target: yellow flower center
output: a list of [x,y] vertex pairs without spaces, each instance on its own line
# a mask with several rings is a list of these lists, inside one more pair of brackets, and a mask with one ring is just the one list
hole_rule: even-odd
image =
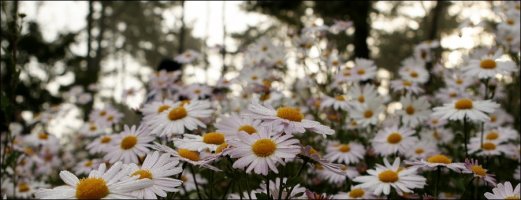
[[311,155],[318,155],[318,151],[312,147],[310,148],[308,153]]
[[185,183],[188,181],[188,177],[184,175],[182,175],[180,179],[182,181]]
[[139,175],[139,179],[143,179],[147,178],[148,179],[152,179],[152,173],[148,170],[138,169],[140,170],[135,171],[131,176]]
[[350,151],[350,146],[347,144],[343,144],[339,146],[338,150],[341,152],[345,153]]
[[427,159],[428,162],[431,163],[437,163],[448,164],[452,163],[452,160],[446,156],[439,154],[432,156]]
[[105,197],[109,194],[109,190],[107,185],[104,179],[100,178],[85,178],[80,180],[76,187],[76,194],[75,194],[77,199],[100,199]]
[[506,23],[510,25],[514,25],[514,20],[512,19],[508,19],[507,18]]
[[492,122],[496,122],[497,120],[497,116],[495,115],[491,115],[490,118],[491,123]]
[[257,131],[253,126],[249,125],[244,125],[240,127],[239,127],[238,131],[243,131],[251,135],[252,134],[257,132]]
[[422,148],[417,148],[415,151],[416,154],[420,154],[424,153],[424,149]]
[[392,144],[396,144],[400,142],[402,139],[402,138],[401,134],[397,132],[394,132],[390,134],[387,138],[388,143]]
[[341,95],[339,95],[334,98],[338,101],[345,101],[345,97]]
[[258,76],[254,75],[252,76],[251,77],[252,80],[257,80],[258,78]]
[[18,191],[21,192],[26,192],[30,190],[30,188],[28,184],[24,183],[20,183],[18,186]]
[[111,141],[111,137],[107,136],[103,136],[101,139],[100,143],[105,144],[110,142]]
[[486,170],[480,166],[478,165],[475,165],[471,166],[471,168],[472,172],[480,176],[486,176],[486,174],[487,170]]
[[127,150],[132,148],[136,145],[137,141],[137,137],[132,135],[128,135],[130,136],[127,136],[122,140],[120,145],[122,149]]
[[352,189],[349,193],[349,197],[354,198],[358,198],[362,197],[365,193],[366,192],[362,189],[358,188],[354,189]]
[[483,143],[482,148],[482,149],[487,150],[494,150],[496,149],[496,145],[494,143],[486,142],[487,143]]
[[456,109],[461,110],[471,109],[473,108],[473,104],[472,100],[465,98],[463,99],[459,99],[461,100],[456,101],[455,106]]
[[456,97],[457,95],[457,93],[455,92],[450,92],[449,95],[451,97]]
[[379,180],[385,183],[392,183],[398,181],[398,173],[394,171],[390,170],[388,170],[381,172],[378,176]]
[[358,75],[364,75],[365,74],[365,70],[363,69],[359,69],[357,72]]
[[183,106],[179,106],[179,107],[173,109],[169,112],[168,117],[171,121],[173,121],[181,119],[187,116],[187,112],[185,108]]
[[365,97],[362,95],[361,94],[358,98],[358,100],[360,103],[364,103],[365,101]]
[[252,146],[252,150],[256,156],[257,155],[259,157],[267,157],[273,154],[277,148],[277,145],[270,139],[258,139]]
[[508,196],[503,199],[507,200],[519,200],[520,198],[520,196],[518,195],[511,195],[513,196]]
[[491,59],[485,59],[480,62],[480,67],[483,69],[495,69],[496,67],[497,66],[495,61]]
[[224,143],[225,139],[224,134],[216,132],[211,132],[204,135],[203,136],[203,142],[208,144],[212,144],[219,145],[223,143]]
[[374,115],[373,114],[372,110],[366,110],[364,113],[364,117],[366,118],[370,118]]
[[463,81],[462,79],[458,79],[454,82],[456,82],[456,84],[460,85],[464,82]]
[[403,85],[408,87],[412,86],[412,82],[404,80],[402,83],[403,83]]
[[195,151],[191,151],[187,149],[185,149],[181,148],[177,150],[177,151],[179,155],[180,156],[187,159],[194,161],[198,161],[200,160],[199,153]]
[[114,117],[114,116],[111,115],[107,117],[108,122],[109,121],[113,121]]
[[438,142],[439,141],[442,139],[440,133],[436,130],[434,130],[433,133],[434,140],[435,138]]
[[48,134],[42,132],[38,134],[38,138],[41,140],[47,140],[48,138]]
[[86,161],[88,162],[85,162],[84,166],[87,167],[91,167],[93,164],[94,163],[90,160]]
[[406,109],[406,113],[409,115],[413,115],[415,112],[415,110],[413,106],[409,105]]
[[104,116],[108,113],[107,112],[103,110],[103,112],[102,110],[99,114],[100,116]]
[[164,111],[169,109],[171,107],[168,105],[162,105],[157,109],[157,113],[160,113]]
[[89,129],[92,133],[93,132],[97,130],[97,126],[96,125],[91,123],[89,127]]
[[270,94],[268,93],[264,94],[262,94],[259,98],[261,101],[265,101],[269,99],[270,98]]
[[219,145],[216,149],[216,153],[221,153],[224,149],[228,147],[228,144],[227,143],[223,143]]
[[489,140],[494,140],[498,138],[499,136],[500,135],[496,132],[492,131],[493,132],[489,132],[486,136],[486,139]]
[[417,78],[418,77],[418,73],[416,71],[412,71],[411,73],[410,71],[410,76],[414,78]]
[[285,119],[292,121],[301,122],[304,117],[302,113],[300,112],[298,108],[290,107],[281,107],[277,109],[277,117]]
[[199,89],[195,89],[194,92],[196,94],[200,94],[201,92],[201,90]]

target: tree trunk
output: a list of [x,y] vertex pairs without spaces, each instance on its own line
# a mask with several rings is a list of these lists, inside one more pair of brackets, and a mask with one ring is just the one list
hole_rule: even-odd
[[358,2],[353,2],[354,8],[356,11],[349,14],[352,18],[355,29],[354,36],[354,56],[362,58],[370,58],[370,51],[368,47],[367,40],[369,36],[370,27],[369,20],[369,15],[371,7],[371,1],[356,1]]

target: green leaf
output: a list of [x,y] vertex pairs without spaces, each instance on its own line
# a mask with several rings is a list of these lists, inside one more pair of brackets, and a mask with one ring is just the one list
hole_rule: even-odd
[[266,200],[270,199],[266,193],[255,193],[257,199],[262,200]]
[[14,152],[9,153],[9,156],[8,154],[5,162],[6,163],[2,163],[2,168],[3,170],[7,168],[7,166],[9,166],[13,164],[22,153],[17,151],[12,151]]

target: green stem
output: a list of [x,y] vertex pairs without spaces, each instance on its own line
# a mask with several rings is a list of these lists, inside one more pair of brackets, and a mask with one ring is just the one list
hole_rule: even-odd
[[198,184],[197,180],[196,179],[195,170],[194,170],[192,165],[189,165],[192,175],[196,188],[197,194],[199,199],[202,199]]
[[267,176],[266,174],[266,179],[267,193],[268,199],[270,199],[270,191],[269,176],[269,172]]
[[468,189],[471,185],[474,179],[474,177],[472,177],[465,188],[464,189],[463,193],[461,195],[460,199],[464,199],[465,196],[464,196],[467,190],[467,187]]
[[465,153],[465,157],[468,158],[468,150],[467,146],[468,140],[468,129],[467,118],[465,115],[463,121],[464,137],[464,143]]
[[281,199],[283,187],[283,179],[284,177],[282,172],[284,171],[281,171],[279,181],[279,188],[278,195],[278,199]]
[[221,199],[224,199],[222,200],[226,199],[228,193],[230,188],[234,186],[233,185],[234,181],[230,180]]
[[439,192],[438,188],[440,179],[442,178],[440,178],[441,170],[441,166],[438,166],[437,169],[437,174],[435,186],[435,190],[434,193],[435,191],[434,197],[435,195],[435,199],[438,199]]

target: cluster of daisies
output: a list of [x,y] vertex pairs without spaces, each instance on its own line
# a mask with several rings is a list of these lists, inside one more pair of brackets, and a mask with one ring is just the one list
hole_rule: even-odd
[[[416,45],[411,56],[405,59],[392,80],[380,77],[381,69],[371,59],[357,58],[350,60],[328,45],[328,34],[348,34],[352,22],[338,20],[332,25],[309,25],[298,34],[289,34],[286,42],[264,37],[249,46],[243,53],[243,63],[233,79],[222,78],[213,85],[194,83],[185,85],[181,71],[160,71],[151,75],[144,104],[132,114],[139,117],[137,123],[129,124],[124,111],[108,104],[93,109],[82,126],[69,135],[58,137],[47,127],[68,115],[70,104],[50,107],[27,124],[12,123],[9,128],[9,138],[2,133],[2,176],[1,193],[9,198],[98,199],[160,198],[237,199],[295,199],[458,198],[519,199],[521,150],[519,133],[508,105],[521,103],[511,101],[513,84],[519,84],[519,2],[504,2],[496,7],[503,12],[495,30],[496,46],[473,49],[457,68],[445,68],[439,57],[440,44],[436,41],[426,41]],[[72,104],[83,105],[94,101],[90,93],[97,88],[74,87],[65,95]],[[288,83],[288,60],[295,60],[304,76]],[[201,57],[198,52],[190,50],[176,57],[177,62],[189,65]],[[320,70],[313,72],[311,65]]]

